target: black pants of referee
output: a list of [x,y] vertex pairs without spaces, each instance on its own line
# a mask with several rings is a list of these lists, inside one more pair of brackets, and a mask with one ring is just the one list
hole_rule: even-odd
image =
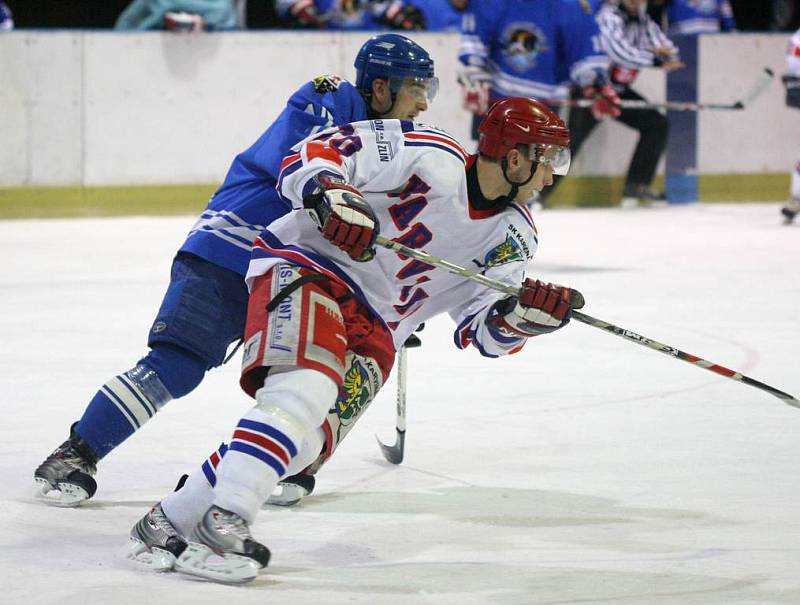
[[[659,160],[664,151],[668,135],[668,119],[656,109],[626,109],[622,108],[620,116],[613,119],[639,131],[640,135],[630,163],[625,182],[625,193],[632,192],[641,187],[649,187],[655,175]],[[590,108],[571,108],[568,122],[571,138],[570,148],[573,159],[576,157],[582,145],[599,122],[592,114]],[[625,88],[619,95],[622,100],[644,100],[641,95],[629,88]],[[541,199],[545,200],[554,190],[561,177],[555,177],[553,186],[543,190]]]

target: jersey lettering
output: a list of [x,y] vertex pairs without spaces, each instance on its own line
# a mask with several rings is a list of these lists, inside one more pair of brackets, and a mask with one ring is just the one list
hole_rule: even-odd
[[[397,242],[407,247],[417,249],[422,248],[432,240],[433,236],[429,229],[421,223],[417,223],[412,226],[410,230],[394,239]],[[401,254],[397,256],[404,258]]]
[[396,275],[396,278],[401,281],[433,269],[434,267],[431,265],[418,260],[412,260],[398,271]]
[[412,308],[416,306],[424,300],[428,298],[429,296],[425,290],[421,288],[417,288],[414,292],[407,303],[400,305],[393,305],[394,309],[401,315],[409,314]]
[[392,205],[388,209],[394,223],[398,229],[402,230],[406,229],[422,210],[427,206],[428,202],[425,197],[420,196],[399,204]]

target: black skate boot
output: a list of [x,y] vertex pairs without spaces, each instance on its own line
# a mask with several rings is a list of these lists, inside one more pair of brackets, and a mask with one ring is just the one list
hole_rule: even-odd
[[792,199],[789,204],[781,209],[781,212],[784,218],[784,224],[791,224],[794,220],[798,213],[800,213],[800,200],[796,199]]
[[668,203],[664,193],[660,193],[645,185],[626,185],[624,189],[623,196],[620,205],[623,208],[650,207],[665,207]]
[[278,482],[276,489],[265,502],[270,505],[288,507],[294,505],[313,492],[315,485],[315,478],[313,474],[304,471],[295,475],[283,479]]
[[187,547],[187,542],[178,532],[167,517],[159,502],[144,517],[137,522],[131,530],[126,558],[138,566],[157,572],[169,571],[173,569],[177,559]]
[[224,583],[238,584],[248,582],[256,578],[260,570],[268,565],[270,554],[269,549],[252,538],[247,522],[235,513],[212,505],[195,528],[196,542],[190,542],[175,564],[176,571]]
[[88,445],[74,430],[74,424],[69,439],[52,452],[34,472],[34,479],[37,485],[36,498],[53,505],[65,507],[73,507],[92,497],[96,491],[97,486],[93,476],[96,472],[97,457]]

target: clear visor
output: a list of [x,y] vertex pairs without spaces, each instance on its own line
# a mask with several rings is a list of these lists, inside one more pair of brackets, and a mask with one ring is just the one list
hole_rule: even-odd
[[569,148],[552,145],[530,145],[530,155],[529,159],[543,165],[552,167],[554,174],[563,176],[568,173],[571,161],[571,154]]
[[437,77],[426,78],[418,77],[391,77],[389,80],[390,92],[397,93],[402,89],[406,90],[414,99],[424,100],[430,104],[435,98],[439,89],[439,81]]

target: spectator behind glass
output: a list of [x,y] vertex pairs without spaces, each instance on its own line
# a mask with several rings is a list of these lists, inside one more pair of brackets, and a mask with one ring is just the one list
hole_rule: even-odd
[[134,0],[120,15],[115,25],[115,30],[163,30],[182,31],[227,30],[237,28],[237,16],[232,0]]
[[380,30],[384,29],[407,30],[422,30],[426,28],[425,18],[419,8],[413,4],[400,0],[386,1],[364,0],[275,0],[276,13],[285,26],[324,29],[347,30]]
[[729,0],[671,0],[667,9],[667,17],[670,34],[697,34],[735,31],[736,23]]
[[0,2],[0,32],[5,31],[10,31],[14,28],[14,24],[11,11],[5,3]]

